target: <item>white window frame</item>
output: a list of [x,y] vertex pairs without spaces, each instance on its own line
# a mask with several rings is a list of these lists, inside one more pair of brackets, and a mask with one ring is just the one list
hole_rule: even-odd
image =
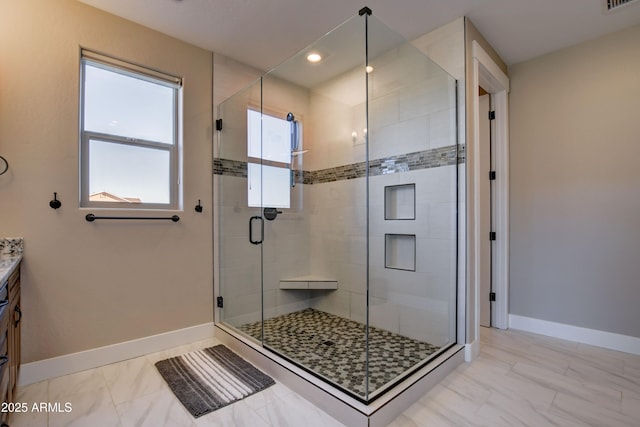
[[[80,56],[80,97],[79,110],[80,122],[79,126],[80,138],[80,208],[178,210],[181,209],[181,153],[180,140],[181,106],[180,99],[183,79],[86,49],[81,49]],[[109,71],[163,85],[173,89],[173,130],[172,143],[160,142],[84,130],[85,70],[87,64]],[[169,203],[157,203],[103,202],[90,200],[89,164],[90,156],[90,140],[158,150],[169,152]]]

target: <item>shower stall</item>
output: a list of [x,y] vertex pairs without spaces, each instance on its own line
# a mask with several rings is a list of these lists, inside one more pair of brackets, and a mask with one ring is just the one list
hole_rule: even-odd
[[221,104],[217,115],[218,145],[214,160],[214,193],[216,206],[217,320],[227,331],[284,360],[363,404],[370,403],[457,343],[458,158],[457,107],[457,85],[454,78],[364,8],[361,12]]

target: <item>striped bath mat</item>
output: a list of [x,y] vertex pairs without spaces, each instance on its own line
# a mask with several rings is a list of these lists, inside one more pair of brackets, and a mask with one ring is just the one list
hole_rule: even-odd
[[216,410],[264,389],[275,383],[273,379],[253,366],[223,345],[212,347],[160,361],[155,364],[159,372],[177,397],[192,415],[196,418]]

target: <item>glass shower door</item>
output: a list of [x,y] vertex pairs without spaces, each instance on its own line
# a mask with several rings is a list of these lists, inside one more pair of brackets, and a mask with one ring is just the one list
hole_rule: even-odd
[[220,128],[217,150],[214,161],[214,192],[217,192],[217,215],[218,267],[219,288],[217,298],[217,304],[222,322],[243,332],[256,340],[261,341],[262,301],[262,249],[261,242],[263,237],[261,195],[250,188],[249,173],[255,174],[255,162],[250,161],[251,148],[249,141],[251,115],[248,113],[260,105],[260,81],[258,80],[221,104],[219,108]]
[[[306,244],[307,222],[303,215],[304,203],[301,175],[295,168],[301,169],[302,159],[302,110],[293,108],[294,112],[264,106],[262,93],[270,87],[263,77],[221,104],[219,111],[220,125],[219,143],[214,161],[215,190],[217,194],[219,288],[217,301],[221,321],[263,344],[268,344],[263,331],[263,320],[308,307],[307,293],[281,291],[281,282],[307,274],[310,255]],[[288,290],[294,289],[292,284],[282,286]]]

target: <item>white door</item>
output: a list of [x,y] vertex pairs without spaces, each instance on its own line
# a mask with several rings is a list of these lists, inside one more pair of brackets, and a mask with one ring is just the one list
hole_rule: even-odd
[[491,186],[489,178],[489,174],[491,169],[491,132],[489,116],[490,106],[490,95],[486,94],[479,97],[480,137],[479,145],[480,169],[480,210],[478,213],[480,221],[480,236],[481,242],[480,261],[480,326],[491,327],[491,306],[490,299],[492,275],[491,266],[492,262],[490,232],[492,231],[491,222]]

